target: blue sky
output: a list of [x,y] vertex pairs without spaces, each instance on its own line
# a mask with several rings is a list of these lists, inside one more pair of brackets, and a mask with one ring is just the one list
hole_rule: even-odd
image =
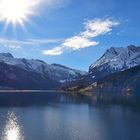
[[117,47],[124,47],[130,44],[140,45],[140,31],[139,33],[140,25],[140,20],[139,9],[140,1],[138,0],[84,0],[36,0],[39,2],[31,10],[35,13],[31,15],[27,15],[28,20],[23,20],[24,28],[18,23],[14,24],[10,22],[5,29],[6,21],[0,18],[0,52],[10,52],[16,57],[22,57],[32,59],[41,59],[49,63],[57,63],[65,65],[74,68],[84,70],[88,70],[89,65],[97,60],[104,52],[108,48],[112,46]]

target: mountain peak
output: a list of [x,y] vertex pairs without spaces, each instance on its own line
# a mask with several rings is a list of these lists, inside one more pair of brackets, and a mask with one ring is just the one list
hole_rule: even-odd
[[126,47],[131,49],[132,48],[137,48],[137,46],[130,44],[132,45],[129,45]]
[[14,58],[12,54],[10,53],[0,53],[0,56],[9,57],[10,58]]
[[53,66],[60,67],[67,69],[72,69],[70,68],[69,68],[60,64],[52,63],[54,64],[50,64]]
[[103,57],[105,57],[111,59],[112,59],[117,56],[121,55],[121,56],[128,53],[129,55],[130,52],[135,53],[139,53],[140,51],[140,47],[138,46],[132,45],[130,45],[126,47],[112,47],[108,49],[107,50],[104,54]]
[[140,64],[140,47],[133,45],[129,45],[129,46],[122,48],[124,47],[116,47],[118,48],[112,47],[106,51],[102,57],[95,62],[97,63],[92,64],[89,69],[89,71],[94,71],[94,69],[98,69],[100,71],[102,70],[113,73],[118,71],[122,71],[138,65]]
[[134,52],[136,52],[140,51],[140,47],[134,45],[130,45],[126,48],[128,48],[128,50],[130,50]]
[[109,48],[106,52],[106,53],[110,53],[113,54],[118,55],[117,50],[117,48],[113,47]]

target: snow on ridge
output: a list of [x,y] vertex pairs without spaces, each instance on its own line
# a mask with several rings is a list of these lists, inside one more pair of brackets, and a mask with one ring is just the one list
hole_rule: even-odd
[[118,70],[122,70],[123,68],[123,70],[136,66],[140,64],[140,47],[137,47],[133,45],[131,45],[125,48],[116,48],[112,47],[106,51],[104,55],[93,64],[90,66],[89,71],[92,71],[92,69],[104,66],[105,65],[111,66],[110,67],[110,68]]
[[78,70],[71,69],[64,66],[58,65],[51,65],[44,62],[40,60],[37,60],[33,59],[29,60],[22,58],[14,58],[11,54],[7,53],[0,53],[0,62],[3,62],[9,65],[11,65],[19,67],[25,70],[30,71],[36,72],[44,75],[45,77],[45,75],[49,76],[55,80],[56,80],[62,83],[63,80],[63,82],[66,81],[76,79],[78,76],[83,75],[86,73],[86,72]]

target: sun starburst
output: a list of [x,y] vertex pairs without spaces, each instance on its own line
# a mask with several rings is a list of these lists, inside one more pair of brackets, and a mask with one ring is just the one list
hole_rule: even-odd
[[23,24],[24,21],[28,20],[28,17],[31,15],[35,14],[34,9],[37,3],[37,0],[0,0],[0,20],[3,20],[7,22],[5,23],[19,24]]

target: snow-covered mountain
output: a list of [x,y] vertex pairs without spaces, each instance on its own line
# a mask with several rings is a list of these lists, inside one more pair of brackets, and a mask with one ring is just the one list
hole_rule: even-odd
[[[85,75],[80,78],[76,81],[70,83],[64,87],[64,89],[68,89],[72,87],[72,89],[76,87],[79,91],[80,88],[85,88],[94,83],[99,81],[103,78],[112,74],[117,75],[118,72],[122,72],[127,70],[131,68],[133,68],[137,66],[140,66],[140,47],[134,46],[135,45],[130,45],[130,46],[123,48],[124,47],[118,48],[112,47],[105,52],[101,58],[100,58],[94,63],[89,67],[89,71],[88,74]],[[111,81],[115,81],[115,79],[111,79],[113,80]],[[130,76],[131,78],[131,75]]]
[[78,70],[73,69],[57,64],[47,64],[46,62],[39,60],[32,59],[30,60],[22,58],[17,58],[13,57],[10,53],[0,53],[0,87],[11,87],[23,89],[55,89],[62,86],[73,86],[78,85],[87,86],[95,82],[96,82],[102,78],[113,73],[124,71],[133,67],[140,65],[140,47],[134,46],[135,45],[131,45],[125,48],[116,48],[112,47],[105,52],[102,57],[89,67],[89,73]]
[[50,65],[50,64],[45,63],[44,61],[38,60],[33,59],[29,60],[22,58],[16,58],[11,55],[13,54],[7,53],[0,53],[0,62],[4,63],[10,66],[15,66],[22,69],[27,71],[29,72],[33,72],[46,76],[51,78],[51,79],[61,83],[64,83],[68,81],[72,81],[76,79],[80,76],[84,75],[86,72],[81,71],[69,68],[61,65],[55,64]]
[[134,46],[135,45],[131,45],[125,48],[116,48],[112,47],[105,52],[104,55],[93,64],[90,66],[89,70],[89,74],[92,75],[93,80],[94,78],[97,79],[106,75],[117,72],[126,70],[130,68],[134,67],[138,65],[140,65],[140,47]]

